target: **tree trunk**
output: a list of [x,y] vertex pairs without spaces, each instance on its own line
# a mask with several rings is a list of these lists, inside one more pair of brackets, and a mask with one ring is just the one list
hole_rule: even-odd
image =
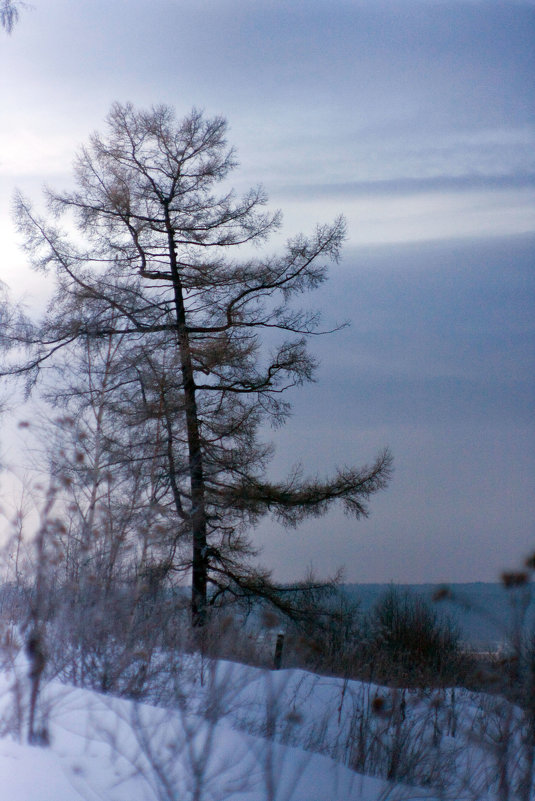
[[191,492],[192,564],[192,592],[191,607],[192,625],[201,627],[206,623],[207,609],[207,534],[203,463],[193,369],[182,287],[177,261],[173,229],[166,208],[166,219],[168,235],[170,264],[173,281],[174,296],[177,325],[177,333],[183,381]]

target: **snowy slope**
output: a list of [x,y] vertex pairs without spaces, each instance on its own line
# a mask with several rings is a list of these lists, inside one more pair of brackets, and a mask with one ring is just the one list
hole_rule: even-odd
[[[50,707],[51,746],[47,748],[21,745],[8,736],[0,740],[0,783],[2,799],[13,801],[74,801],[92,799],[110,801],[145,801],[163,798],[194,799],[196,790],[201,789],[203,800],[239,799],[243,801],[260,801],[268,798],[319,801],[374,800],[382,797],[384,783],[377,779],[361,777],[326,757],[278,744],[266,744],[265,740],[235,730],[223,719],[214,724],[186,719],[179,713],[139,704],[53,683],[47,690],[47,703]],[[192,737],[187,743],[186,732]]]
[[[4,801],[220,801],[378,801],[401,799],[443,799],[491,801],[497,797],[488,791],[497,773],[488,745],[496,735],[494,725],[504,728],[503,709],[492,700],[462,691],[438,693],[404,693],[357,682],[319,676],[300,670],[270,672],[229,662],[201,660],[197,655],[186,655],[173,672],[174,681],[159,689],[159,705],[142,704],[51,681],[43,690],[39,706],[50,733],[50,747],[31,747],[17,742],[17,727],[24,729],[28,698],[27,667],[22,660],[0,675],[0,798]],[[363,776],[341,763],[363,764],[365,772],[377,774],[378,767],[397,765],[398,785],[373,776]],[[422,787],[421,778],[432,781],[435,790]],[[411,788],[402,777],[419,777]],[[516,737],[511,717],[511,744]]]

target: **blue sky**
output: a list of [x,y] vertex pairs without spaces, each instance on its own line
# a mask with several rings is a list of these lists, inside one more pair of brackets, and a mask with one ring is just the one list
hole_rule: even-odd
[[533,419],[535,200],[535,3],[479,1],[250,0],[35,0],[11,37],[0,36],[0,278],[37,306],[45,288],[25,269],[8,210],[15,185],[37,198],[43,183],[66,187],[76,147],[100,127],[113,100],[173,104],[180,116],[196,106],[227,117],[240,165],[233,178],[238,190],[260,181],[284,216],[283,238],[345,213],[350,233],[342,262],[332,269],[332,279],[309,301],[322,308],[326,324],[351,318],[351,328],[311,343],[321,362],[317,382],[294,394],[294,417],[275,438],[280,446],[273,469],[283,471],[300,458],[309,473],[371,459],[380,446],[390,445],[397,466],[390,489],[373,502],[371,519],[356,523],[336,513],[288,532],[266,521],[257,533],[266,561],[282,579],[291,579],[311,564],[324,573],[344,565],[348,581],[425,581],[494,579],[503,568],[516,566],[534,546],[535,437]]

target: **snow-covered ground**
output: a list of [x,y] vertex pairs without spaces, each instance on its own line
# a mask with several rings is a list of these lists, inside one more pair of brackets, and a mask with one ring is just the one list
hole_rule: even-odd
[[[377,779],[359,776],[328,757],[272,742],[233,728],[226,717],[213,720],[201,720],[183,710],[174,711],[106,696],[52,682],[44,693],[51,740],[49,747],[22,745],[8,734],[0,740],[0,798],[12,801],[74,801],[91,799],[109,801],[148,801],[154,799],[195,799],[257,801],[268,799],[320,801],[382,799],[385,783]],[[12,701],[8,693],[13,677],[4,673],[2,680],[4,714]],[[237,668],[234,678],[240,679]]]
[[[494,754],[488,746],[499,730],[515,739],[514,715],[506,719],[509,709],[464,691],[436,693],[407,693],[340,679],[322,677],[300,670],[272,672],[228,662],[202,660],[197,656],[182,656],[159,691],[158,704],[138,703],[51,681],[42,689],[39,713],[49,732],[49,747],[25,746],[24,735],[28,705],[27,666],[20,657],[0,674],[0,798],[10,801],[224,801],[385,801],[389,799],[495,799],[490,788],[496,775]],[[398,783],[376,776],[365,776],[349,768],[350,764],[367,772],[397,775]]]
[[223,720],[213,727],[207,724],[197,729],[190,744],[184,742],[184,728],[179,714],[171,715],[160,709],[102,697],[90,692],[56,687],[55,706],[51,728],[52,745],[48,748],[23,746],[6,737],[0,741],[0,782],[2,798],[11,801],[77,801],[81,799],[103,799],[107,801],[146,801],[154,799],[239,799],[253,801],[269,798],[322,800],[335,799],[375,799],[380,797],[383,783],[375,779],[362,779],[324,756],[307,754],[303,750],[277,745],[272,746],[267,765],[265,741],[234,730]]

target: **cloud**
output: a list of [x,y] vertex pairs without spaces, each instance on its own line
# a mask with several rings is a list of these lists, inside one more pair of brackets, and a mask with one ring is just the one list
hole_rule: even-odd
[[390,445],[396,469],[389,489],[371,501],[371,519],[356,523],[336,513],[323,520],[307,522],[296,534],[287,535],[269,520],[259,532],[259,542],[266,546],[265,559],[286,580],[292,578],[306,548],[306,564],[314,561],[325,574],[344,563],[347,580],[412,581],[495,580],[504,566],[518,564],[529,550],[533,519],[534,429],[535,380],[532,367],[535,356],[535,283],[532,266],[535,254],[535,235],[488,240],[454,241],[347,249],[342,262],[316,296],[328,327],[336,320],[351,318],[352,326],[332,336],[314,339],[310,346],[321,361],[316,384],[293,392],[293,415],[284,430],[276,433],[277,451],[273,474],[282,475],[300,458],[306,471],[324,474],[336,466],[370,461],[381,446]]
[[[509,423],[530,424],[535,400],[535,380],[532,369],[535,353],[535,325],[532,312],[535,301],[535,284],[532,267],[535,250],[535,236],[499,238],[493,242],[473,240],[350,250],[324,290],[324,303],[329,312],[325,322],[328,327],[336,320],[351,319],[351,328],[313,343],[322,365],[320,376],[325,393],[336,392],[345,410],[339,417],[361,420],[364,426],[439,421],[493,421],[500,426]],[[324,399],[328,408],[333,404],[333,397]]]
[[298,198],[308,197],[312,194],[317,197],[322,196],[341,198],[348,196],[389,196],[396,195],[411,196],[424,193],[441,193],[462,192],[483,190],[496,191],[512,189],[535,189],[535,173],[519,173],[510,175],[485,175],[481,174],[451,175],[439,175],[427,177],[413,177],[397,178],[368,181],[357,181],[341,183],[317,184],[286,186],[280,188],[281,195]]

